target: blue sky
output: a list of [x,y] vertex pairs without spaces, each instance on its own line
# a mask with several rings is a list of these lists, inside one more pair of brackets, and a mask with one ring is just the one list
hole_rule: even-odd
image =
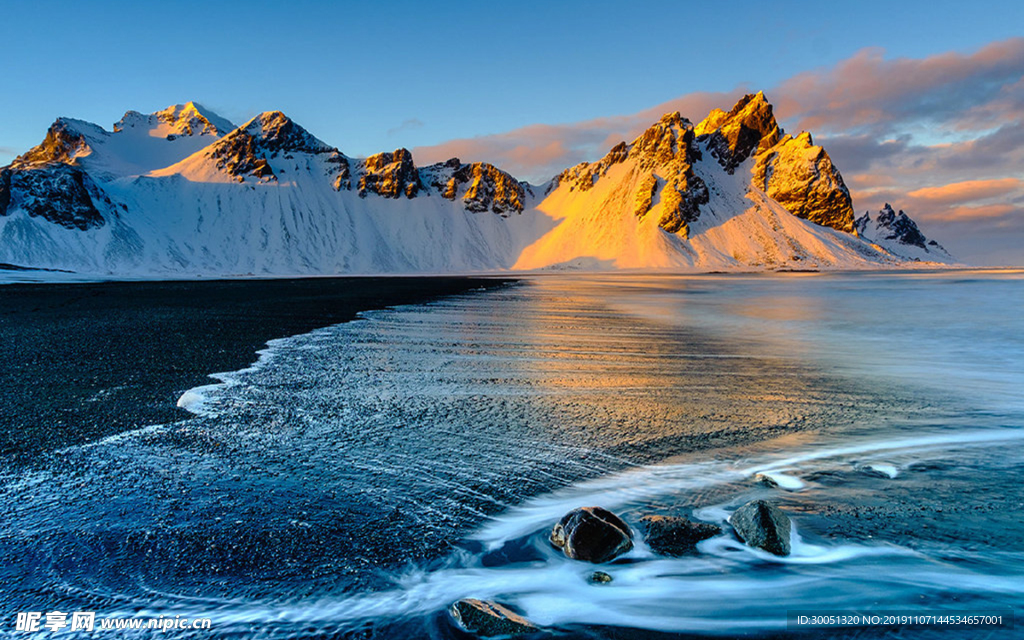
[[270,108],[283,110],[315,134],[352,155],[366,155],[399,145],[411,147],[480,134],[495,133],[538,122],[559,123],[639,111],[692,91],[726,91],[742,83],[754,88],[770,87],[798,72],[836,63],[866,46],[883,46],[890,56],[920,57],[947,50],[967,50],[1024,32],[1024,3],[1007,2],[986,11],[977,3],[887,2],[832,3],[826,2],[539,2],[505,3],[341,2],[42,2],[5,2],[0,32],[5,51],[0,146],[20,152],[37,143],[55,116],[73,116],[109,127],[128,109],[148,112],[193,99],[238,122]]
[[[974,55],[988,45],[1024,35],[1024,3],[1016,2],[697,2],[524,2],[516,3],[172,2],[43,2],[5,2],[0,30],[4,59],[0,100],[0,165],[39,142],[56,116],[72,116],[109,127],[128,109],[149,112],[192,99],[239,123],[263,110],[280,109],[319,137],[350,155],[361,156],[401,146],[412,148],[421,161],[453,140],[483,139],[540,124],[572,124],[639,114],[695,94],[730,99],[745,89],[767,91],[787,125],[815,124],[814,132],[836,140],[840,170],[843,152],[861,135],[918,147],[975,139],[985,133],[976,128],[966,131],[904,116],[898,127],[842,130],[841,124],[814,116],[807,96],[827,98],[836,92],[800,93],[796,78],[837,76],[867,50],[874,51],[879,74],[894,60],[926,60],[946,54]],[[1021,167],[995,175],[977,171],[958,181],[1009,180]],[[853,185],[855,193],[885,193],[884,185]],[[1015,67],[998,75],[1001,89],[1011,84]],[[574,154],[601,154],[597,144],[575,148]],[[948,212],[932,216],[943,226],[958,222]],[[1009,220],[1021,227],[1020,206]],[[862,162],[860,146],[847,164]],[[919,188],[941,188],[931,177]],[[909,182],[891,195],[913,191]],[[795,92],[803,99],[783,107]],[[967,248],[973,255],[988,245]],[[696,120],[705,113],[683,113]],[[872,176],[872,166],[858,173]]]

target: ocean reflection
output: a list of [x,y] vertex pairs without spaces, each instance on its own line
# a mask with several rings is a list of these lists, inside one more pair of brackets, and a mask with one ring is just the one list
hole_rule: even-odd
[[[954,571],[963,586],[950,597],[1020,604],[1021,557],[1006,547],[1018,539],[1024,457],[1013,431],[1023,426],[1024,338],[1017,329],[1024,314],[1021,272],[927,274],[816,274],[700,276],[588,275],[538,276],[517,286],[366,314],[365,319],[272,343],[253,368],[219,376],[223,383],[192,390],[181,402],[197,410],[196,417],[53,453],[31,478],[0,468],[0,602],[9,612],[37,606],[212,615],[224,634],[302,637],[380,629],[378,637],[445,637],[435,618],[448,600],[464,596],[505,597],[545,623],[572,627],[596,622],[648,629],[726,634],[779,628],[768,607],[822,604],[820,593],[872,599],[883,589],[939,607],[949,586],[936,578]],[[578,580],[583,569],[556,555],[544,541],[545,530],[560,511],[592,502],[621,510],[630,522],[653,509],[721,521],[739,502],[766,490],[751,479],[757,473],[776,474],[783,484],[773,496],[793,511],[801,546],[794,562],[765,561],[726,535],[705,545],[700,557],[673,562],[640,554],[613,570],[621,587],[600,591]]]

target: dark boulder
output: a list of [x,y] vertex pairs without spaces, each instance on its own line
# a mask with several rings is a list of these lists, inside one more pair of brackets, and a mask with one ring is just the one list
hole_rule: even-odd
[[550,535],[551,543],[562,550],[569,558],[596,563],[607,562],[632,549],[632,535],[628,526],[616,515],[600,507],[582,507],[569,512],[554,526]]
[[721,527],[711,524],[694,522],[682,517],[651,515],[642,517],[640,521],[644,529],[646,542],[656,554],[671,556],[682,556],[695,553],[697,543],[722,533]]
[[755,500],[744,505],[738,509],[729,517],[729,521],[740,538],[749,546],[762,549],[777,556],[790,555],[790,535],[792,526],[789,517],[777,507],[763,500]]
[[528,620],[504,606],[494,602],[467,598],[458,601],[449,607],[449,614],[456,624],[462,629],[470,633],[483,637],[523,635],[538,632],[539,628]]

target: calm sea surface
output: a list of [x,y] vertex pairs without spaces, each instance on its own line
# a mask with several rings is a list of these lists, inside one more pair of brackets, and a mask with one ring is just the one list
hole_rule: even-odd
[[[458,638],[444,616],[445,607],[463,596],[499,600],[563,637],[604,638],[633,628],[634,635],[787,637],[788,610],[1010,611],[1024,605],[1024,271],[961,271],[938,273],[657,276],[543,275],[506,288],[365,314],[363,319],[271,343],[251,369],[225,374],[180,399],[195,417],[51,453],[33,469],[0,465],[0,636],[28,637],[14,630],[16,612],[95,611],[98,618],[212,618],[212,637]],[[600,504],[635,525],[644,514],[662,513],[722,524],[734,509],[755,497],[773,500],[789,513],[795,525],[793,556],[781,559],[747,548],[726,531],[688,558],[658,558],[642,543],[621,561],[602,567],[615,581],[593,586],[585,580],[594,567],[565,559],[545,542],[550,526],[572,507]],[[850,629],[842,637],[946,638],[1012,637],[1013,632],[934,628]],[[770,489],[752,481],[761,472],[781,485]],[[75,637],[66,627],[52,637]]]

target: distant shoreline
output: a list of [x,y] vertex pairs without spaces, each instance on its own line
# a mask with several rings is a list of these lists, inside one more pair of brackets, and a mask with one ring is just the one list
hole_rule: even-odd
[[420,303],[481,288],[498,287],[516,281],[512,278],[462,277],[378,277],[104,282],[6,284],[0,290],[0,456],[26,463],[40,453],[105,437],[143,426],[182,419],[188,415],[174,404],[184,390],[210,382],[208,374],[241,369],[255,361],[257,350],[273,340],[356,319],[358,312],[397,305]]
[[0,263],[0,288],[16,285],[68,285],[113,283],[183,283],[317,281],[341,279],[360,281],[378,279],[476,279],[516,281],[526,278],[571,275],[594,276],[717,276],[728,275],[743,276],[801,274],[837,275],[853,273],[876,274],[903,274],[970,272],[990,273],[997,272],[1013,272],[1024,270],[1024,265],[1009,265],[987,266],[956,264],[947,265],[921,262],[896,266],[888,265],[871,268],[749,268],[696,270],[551,268],[516,271],[506,270],[440,273],[384,273],[252,275],[246,274],[189,275],[185,274],[146,274],[116,275],[90,274]]

